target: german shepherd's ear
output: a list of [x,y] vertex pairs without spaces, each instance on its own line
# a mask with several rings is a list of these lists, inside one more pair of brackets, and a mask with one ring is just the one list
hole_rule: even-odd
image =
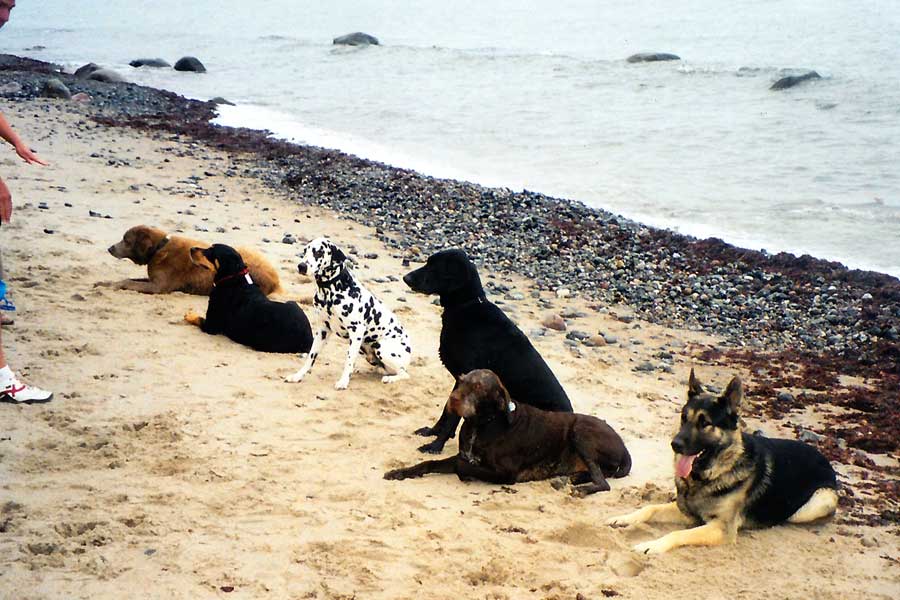
[[690,398],[696,396],[704,392],[702,385],[698,382],[700,381],[696,378],[693,367],[690,372],[688,386],[688,397]]
[[736,414],[739,413],[743,397],[742,382],[738,376],[734,376],[719,399],[719,403],[726,403],[731,412]]

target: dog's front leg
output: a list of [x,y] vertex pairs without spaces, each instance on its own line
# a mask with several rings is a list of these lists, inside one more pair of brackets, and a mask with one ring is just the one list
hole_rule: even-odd
[[691,529],[674,531],[656,540],[651,541],[636,545],[633,550],[641,553],[650,554],[660,554],[681,546],[714,546],[722,544],[726,538],[724,525],[719,519]]
[[293,374],[286,378],[286,382],[294,383],[302,381],[302,380],[312,367],[331,330],[327,326],[323,326],[315,334],[309,354],[305,363],[302,368]]
[[438,460],[425,461],[411,467],[396,469],[386,472],[383,477],[389,480],[399,480],[411,478],[417,478],[429,473],[444,473],[446,474],[455,473],[457,469],[458,455]]
[[340,390],[346,389],[349,384],[350,377],[352,373],[358,356],[362,347],[363,337],[360,335],[351,338],[347,358],[343,372],[340,378],[335,384],[335,389]]
[[611,518],[606,521],[607,525],[616,526],[626,526],[649,522],[675,523],[686,524],[693,522],[688,516],[684,515],[678,507],[676,501],[664,504],[649,505],[628,514]]

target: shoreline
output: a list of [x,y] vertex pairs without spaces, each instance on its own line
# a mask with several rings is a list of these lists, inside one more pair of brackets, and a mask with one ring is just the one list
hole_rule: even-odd
[[[303,172],[328,199],[346,185],[358,216],[395,223],[379,230],[279,185],[297,155],[271,156],[232,150],[231,136],[255,151],[259,133],[214,130],[218,143],[170,131],[168,125],[210,132],[202,122],[140,115],[145,128],[104,126],[93,117],[155,114],[144,106],[204,109],[152,90],[106,85],[93,97],[105,107],[43,99],[3,102],[4,112],[52,166],[41,170],[17,165],[15,154],[4,158],[16,205],[12,223],[2,229],[4,256],[20,314],[4,338],[10,357],[26,378],[57,392],[54,403],[5,407],[0,443],[0,552],[1,588],[49,597],[112,598],[131,588],[159,598],[302,597],[326,599],[447,597],[544,600],[617,596],[661,600],[683,591],[703,598],[720,596],[724,579],[746,595],[890,598],[900,579],[895,572],[900,504],[892,494],[900,470],[895,450],[855,445],[887,439],[888,423],[873,419],[890,407],[840,404],[839,388],[867,390],[866,402],[889,390],[885,377],[846,376],[852,362],[820,353],[809,363],[742,350],[764,364],[743,363],[721,337],[654,324],[623,303],[607,304],[581,293],[559,298],[554,280],[542,291],[526,278],[491,268],[497,245],[516,241],[488,218],[505,199],[464,183],[431,180],[319,150],[302,149],[303,156],[321,159]],[[413,430],[434,420],[453,384],[436,351],[442,313],[432,298],[412,293],[398,278],[427,252],[411,247],[423,229],[440,227],[436,217],[425,220],[410,196],[458,189],[456,214],[481,220],[443,235],[476,235],[478,225],[499,239],[484,246],[481,274],[488,294],[526,331],[565,387],[578,412],[601,416],[623,436],[635,463],[629,477],[611,480],[612,491],[575,500],[564,482],[529,482],[507,487],[435,476],[404,482],[383,481],[382,472],[422,460]],[[261,354],[183,323],[184,312],[205,306],[205,298],[176,293],[154,296],[94,287],[99,280],[142,276],[145,270],[104,251],[126,228],[143,221],[199,239],[257,246],[280,271],[286,298],[308,303],[314,286],[296,274],[298,244],[282,243],[285,233],[298,242],[324,234],[340,242],[357,263],[353,272],[398,315],[410,333],[415,353],[409,381],[385,387],[378,372],[360,363],[347,392],[332,389],[344,365],[346,346],[330,343],[303,384],[283,383],[299,364],[296,356]],[[601,524],[605,517],[670,499],[672,484],[671,440],[690,367],[715,387],[740,373],[749,392],[746,413],[748,431],[804,439],[835,459],[842,503],[835,519],[806,527],[789,526],[741,533],[735,545],[648,557],[631,552],[632,545],[670,532],[666,525],[615,531]],[[511,258],[527,252],[566,205],[527,195],[537,216],[528,241],[506,249]],[[565,315],[566,333],[541,327],[547,313]],[[548,273],[569,254],[561,244],[539,267]],[[577,331],[605,333],[606,345],[590,346],[578,340]],[[831,420],[872,430],[858,438],[840,432]],[[390,192],[400,198],[370,215],[368,204]],[[624,222],[611,229],[631,241],[629,224]]]
[[[647,226],[571,200],[429,176],[336,151],[269,138],[267,132],[212,124],[216,105],[135,84],[111,84],[80,80],[71,75],[58,74],[72,90],[92,93],[91,118],[102,125],[185,136],[216,149],[252,156],[256,165],[243,171],[291,201],[328,208],[356,222],[375,228],[383,242],[405,261],[422,261],[433,252],[452,245],[464,248],[477,263],[496,272],[521,276],[533,282],[532,294],[545,309],[551,309],[539,292],[558,292],[582,296],[597,310],[624,304],[635,317],[666,326],[701,331],[724,338],[725,346],[714,354],[750,366],[767,365],[775,356],[783,365],[780,371],[768,371],[754,398],[757,412],[771,411],[765,393],[791,385],[836,393],[841,404],[866,407],[876,425],[876,443],[866,443],[865,427],[841,427],[858,446],[896,452],[900,449],[900,426],[892,416],[900,413],[900,400],[891,390],[900,389],[900,280],[884,273],[848,269],[842,264],[805,255],[773,254],[736,247],[715,238],[701,239]],[[24,79],[19,99],[34,98],[52,65],[7,55],[0,59],[0,83],[9,71],[41,73]],[[841,385],[837,375],[860,377],[870,382],[866,388]],[[822,385],[819,365],[825,360],[833,371],[830,388]],[[829,456],[850,463],[853,459],[835,447]],[[799,377],[785,375],[791,364],[804,374]],[[503,287],[491,291],[506,296]]]

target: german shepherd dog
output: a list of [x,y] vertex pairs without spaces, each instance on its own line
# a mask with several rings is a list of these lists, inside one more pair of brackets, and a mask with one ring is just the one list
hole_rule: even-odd
[[607,520],[608,525],[623,526],[655,521],[699,526],[670,533],[658,539],[637,545],[634,549],[642,553],[661,553],[686,545],[718,545],[735,541],[738,530],[743,527],[765,527],[785,523],[809,523],[832,515],[837,507],[836,476],[829,462],[817,449],[795,440],[772,439],[742,432],[740,411],[743,393],[740,379],[735,376],[720,397],[705,391],[691,369],[688,386],[688,400],[681,413],[681,427],[671,443],[675,456],[676,502],[646,506],[632,513]]

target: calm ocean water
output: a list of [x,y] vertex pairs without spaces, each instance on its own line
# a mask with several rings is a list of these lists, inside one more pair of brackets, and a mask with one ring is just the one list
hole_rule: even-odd
[[[222,111],[222,123],[268,129],[288,139],[340,149],[431,174],[573,198],[651,224],[699,236],[716,236],[741,246],[806,253],[900,276],[900,2],[857,0],[734,1],[690,0],[670,5],[648,0],[606,4],[595,0],[416,2],[353,0],[306,3],[294,0],[88,1],[21,1],[0,36],[0,50],[76,67],[90,60],[116,69],[135,82],[166,88],[194,97],[225,96],[240,106]],[[173,62],[186,53],[200,57],[210,71],[203,75],[128,67],[130,59],[159,56]],[[769,92],[770,83],[793,70],[815,69],[825,78],[787,91]],[[331,46],[332,37],[359,29],[380,37],[381,47],[353,48]],[[684,59],[676,63],[629,64],[623,59],[639,51],[674,52]]]

